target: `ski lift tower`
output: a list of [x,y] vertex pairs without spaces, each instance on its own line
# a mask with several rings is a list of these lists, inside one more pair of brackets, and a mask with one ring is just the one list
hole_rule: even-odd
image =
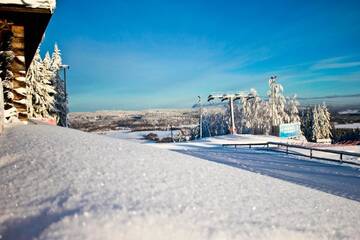
[[247,92],[238,92],[240,93],[230,94],[212,94],[208,96],[208,102],[213,100],[216,99],[220,99],[222,102],[227,101],[229,102],[230,110],[231,114],[231,118],[230,120],[231,124],[230,131],[231,134],[236,134],[235,120],[234,117],[234,101],[241,99],[245,99],[255,98],[250,94],[245,93]]

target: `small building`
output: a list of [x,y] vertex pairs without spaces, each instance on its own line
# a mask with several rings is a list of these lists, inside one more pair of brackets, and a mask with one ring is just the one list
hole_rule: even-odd
[[[4,79],[6,73],[3,71],[5,69],[11,72],[11,80],[6,82],[11,84],[11,100],[5,96],[3,100],[0,93],[0,132],[4,118],[9,110],[21,121],[27,121],[28,117],[27,112],[27,100],[26,72],[43,37],[43,35],[51,17],[55,7],[55,0],[0,0],[0,51],[3,55],[0,59],[0,77]],[[3,85],[4,92],[7,86]],[[9,74],[6,78],[9,80]],[[11,58],[10,63],[8,60]]]

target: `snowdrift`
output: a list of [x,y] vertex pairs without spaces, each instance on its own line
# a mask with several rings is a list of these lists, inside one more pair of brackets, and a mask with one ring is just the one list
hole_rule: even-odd
[[178,153],[132,142],[51,126],[29,125],[7,129],[0,137],[0,239],[188,239],[322,239],[357,238],[360,234],[360,203],[268,177]]

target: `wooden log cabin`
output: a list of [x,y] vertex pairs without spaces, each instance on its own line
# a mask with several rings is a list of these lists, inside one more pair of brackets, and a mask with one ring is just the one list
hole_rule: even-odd
[[[2,129],[4,120],[4,113],[11,107],[17,119],[26,122],[28,118],[27,111],[27,88],[25,80],[26,72],[42,39],[44,33],[55,7],[55,0],[0,0],[0,53],[4,53],[9,54],[4,56],[0,59],[0,66],[3,71],[0,74],[3,81],[3,87],[5,92],[6,87],[4,82],[4,78],[10,79],[11,89],[11,100],[7,99],[3,100],[3,90],[0,95],[0,133]],[[4,68],[10,71],[10,75],[5,76]],[[12,59],[9,61],[4,61],[5,58]],[[9,66],[4,66],[5,63]]]

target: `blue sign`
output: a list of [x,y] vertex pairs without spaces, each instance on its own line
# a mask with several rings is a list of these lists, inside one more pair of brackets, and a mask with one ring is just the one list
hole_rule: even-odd
[[300,136],[301,132],[300,125],[300,123],[288,123],[286,124],[280,124],[279,129],[279,137],[284,138],[289,138],[296,137]]

